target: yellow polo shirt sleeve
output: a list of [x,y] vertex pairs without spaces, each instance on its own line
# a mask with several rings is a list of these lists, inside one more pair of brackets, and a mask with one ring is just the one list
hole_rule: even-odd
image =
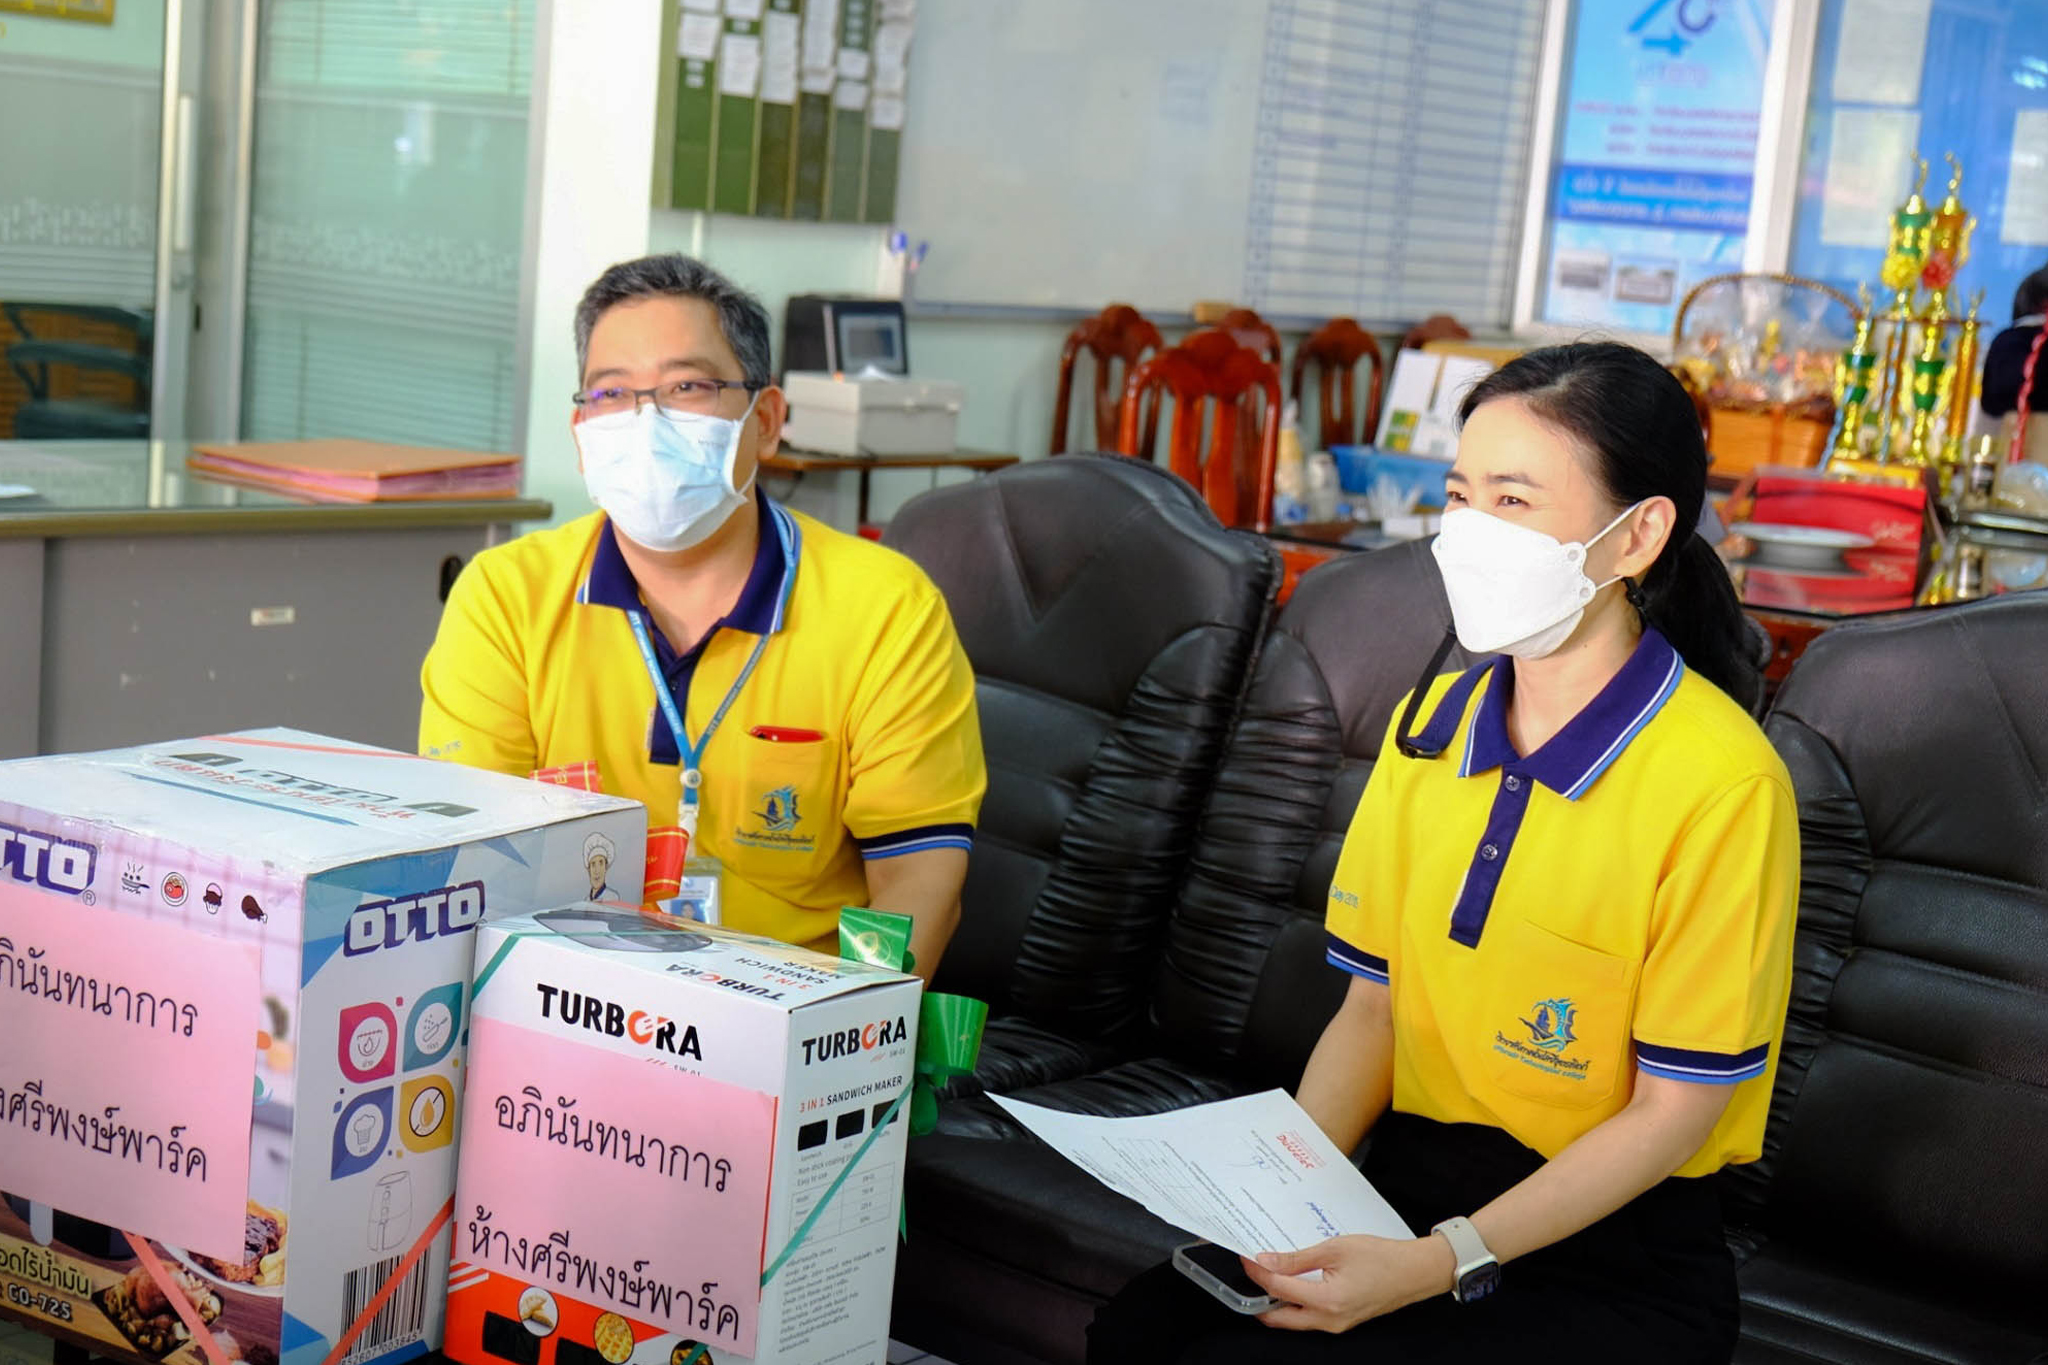
[[[1668,873],[1658,888],[1633,1025],[1638,1069],[1650,1075],[1695,1082],[1729,1084],[1766,1078],[1774,1069],[1789,997],[1799,878],[1798,813],[1787,784],[1775,775],[1759,775],[1741,781],[1702,809],[1673,851]],[[1758,1092],[1757,1141],[1768,1092],[1768,1083],[1749,1088]]]
[[968,849],[987,780],[977,714],[974,675],[940,593],[929,585],[904,597],[902,621],[884,634],[879,651],[864,670],[849,716],[848,784],[843,820],[864,858],[871,860],[940,848]]
[[1385,733],[1379,755],[1348,827],[1329,892],[1326,916],[1326,958],[1332,965],[1358,976],[1388,985],[1391,959],[1399,934],[1400,904],[1381,876],[1392,854],[1389,841],[1396,824],[1395,764],[1400,758],[1394,739],[1409,698],[1402,698]]
[[422,665],[421,682],[423,697],[419,731],[420,754],[524,778],[537,768],[537,745],[526,706],[527,684],[523,642],[501,593],[512,585],[495,581],[486,555],[474,561],[455,579],[435,639]]

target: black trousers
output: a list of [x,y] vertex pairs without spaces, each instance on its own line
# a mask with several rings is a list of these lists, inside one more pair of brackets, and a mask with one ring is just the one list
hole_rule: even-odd
[[[1416,1365],[1502,1361],[1514,1365],[1590,1365],[1608,1361],[1663,1365],[1728,1365],[1736,1345],[1737,1307],[1733,1261],[1722,1236],[1720,1197],[1711,1180],[1671,1178],[1574,1236],[1507,1264],[1497,1292],[1473,1305],[1459,1305],[1445,1294],[1365,1323],[1342,1335],[1274,1329],[1229,1310],[1166,1263],[1138,1277],[1099,1312],[1089,1332],[1090,1365],[1248,1365],[1253,1362],[1316,1365],[1358,1362]],[[1421,1233],[1447,1217],[1468,1215],[1534,1171],[1543,1159],[1496,1128],[1445,1124],[1390,1112],[1375,1128],[1365,1173],[1410,1226]]]

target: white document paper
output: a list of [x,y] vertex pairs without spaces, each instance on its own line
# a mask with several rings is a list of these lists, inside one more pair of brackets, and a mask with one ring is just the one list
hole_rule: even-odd
[[727,32],[724,37],[718,64],[718,85],[721,94],[749,98],[757,94],[761,66],[760,39],[756,36]]
[[814,95],[828,95],[832,94],[837,74],[830,68],[813,69],[805,67],[800,74],[800,88],[803,93]]
[[779,104],[793,104],[796,98],[799,51],[799,21],[794,14],[781,11],[770,11],[763,20],[763,63],[761,97],[764,101]]
[[678,37],[678,56],[689,59],[708,60],[716,55],[718,41],[723,29],[722,21],[715,15],[686,11],[681,18]]
[[724,11],[727,17],[732,19],[753,22],[758,22],[762,17],[766,0],[724,0]]
[[870,107],[869,122],[872,129],[880,131],[899,131],[904,127],[906,103],[900,95],[882,94],[878,88]]
[[880,0],[879,13],[885,20],[894,19],[909,20],[914,17],[916,10],[916,0]]
[[714,14],[718,13],[720,7],[719,0],[683,0],[683,9],[706,12]]
[[2048,245],[2048,109],[2029,109],[2016,112],[2004,210],[1998,238],[2003,245]]
[[802,65],[808,72],[829,67],[835,63],[838,47],[840,0],[807,0],[803,14]]
[[1918,104],[1932,0],[1844,0],[1838,29],[1839,41],[1831,84],[1831,98],[1838,102],[1905,105]]
[[868,94],[868,85],[864,82],[848,81],[841,80],[833,91],[833,104],[835,108],[850,111],[860,111],[866,108]]
[[868,79],[870,64],[870,54],[863,50],[851,48],[841,48],[838,55],[837,69],[840,79],[847,81],[864,81]]
[[900,66],[905,65],[914,30],[912,23],[901,21],[881,23],[876,30],[873,41],[874,58],[877,65],[889,65]]
[[1336,1236],[1362,1234],[1401,1239],[1414,1235],[1375,1189],[1284,1091],[1272,1091],[1151,1116],[1111,1118],[1069,1114],[994,1096],[996,1102],[1039,1138],[1112,1189],[1132,1199],[1163,1220],[1242,1255],[1299,1250]]
[[1911,183],[1920,116],[1917,110],[1836,108],[1831,117],[1828,159],[1823,189],[1820,234],[1824,246],[1884,247],[1888,241],[1889,217]]

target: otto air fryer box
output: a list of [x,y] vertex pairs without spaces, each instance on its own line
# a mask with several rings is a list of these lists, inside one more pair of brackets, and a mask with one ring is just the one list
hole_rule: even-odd
[[603,880],[637,898],[646,820],[640,805],[280,729],[0,764],[0,1313],[109,1357],[177,1365],[349,1365],[421,1355],[441,1341],[473,938],[483,918],[574,900]]
[[475,1008],[445,1352],[464,1365],[688,1365],[744,1360],[766,1365],[885,1365],[920,985],[913,977],[666,915],[588,903],[486,924],[476,936]]

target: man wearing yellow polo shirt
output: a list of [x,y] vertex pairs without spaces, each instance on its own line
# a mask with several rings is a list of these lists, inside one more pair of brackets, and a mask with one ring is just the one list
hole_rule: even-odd
[[928,979],[952,933],[985,776],[970,669],[939,591],[910,560],[773,503],[754,488],[759,459],[775,450],[787,407],[770,374],[768,318],[756,300],[698,261],[672,254],[615,265],[586,291],[575,317],[581,381],[571,422],[587,487],[602,511],[481,553],[457,581],[423,671],[422,754],[638,799],[650,809],[646,899],[675,897],[685,856],[720,859],[724,924],[830,950],[841,905],[863,904],[911,915],[917,969]]

